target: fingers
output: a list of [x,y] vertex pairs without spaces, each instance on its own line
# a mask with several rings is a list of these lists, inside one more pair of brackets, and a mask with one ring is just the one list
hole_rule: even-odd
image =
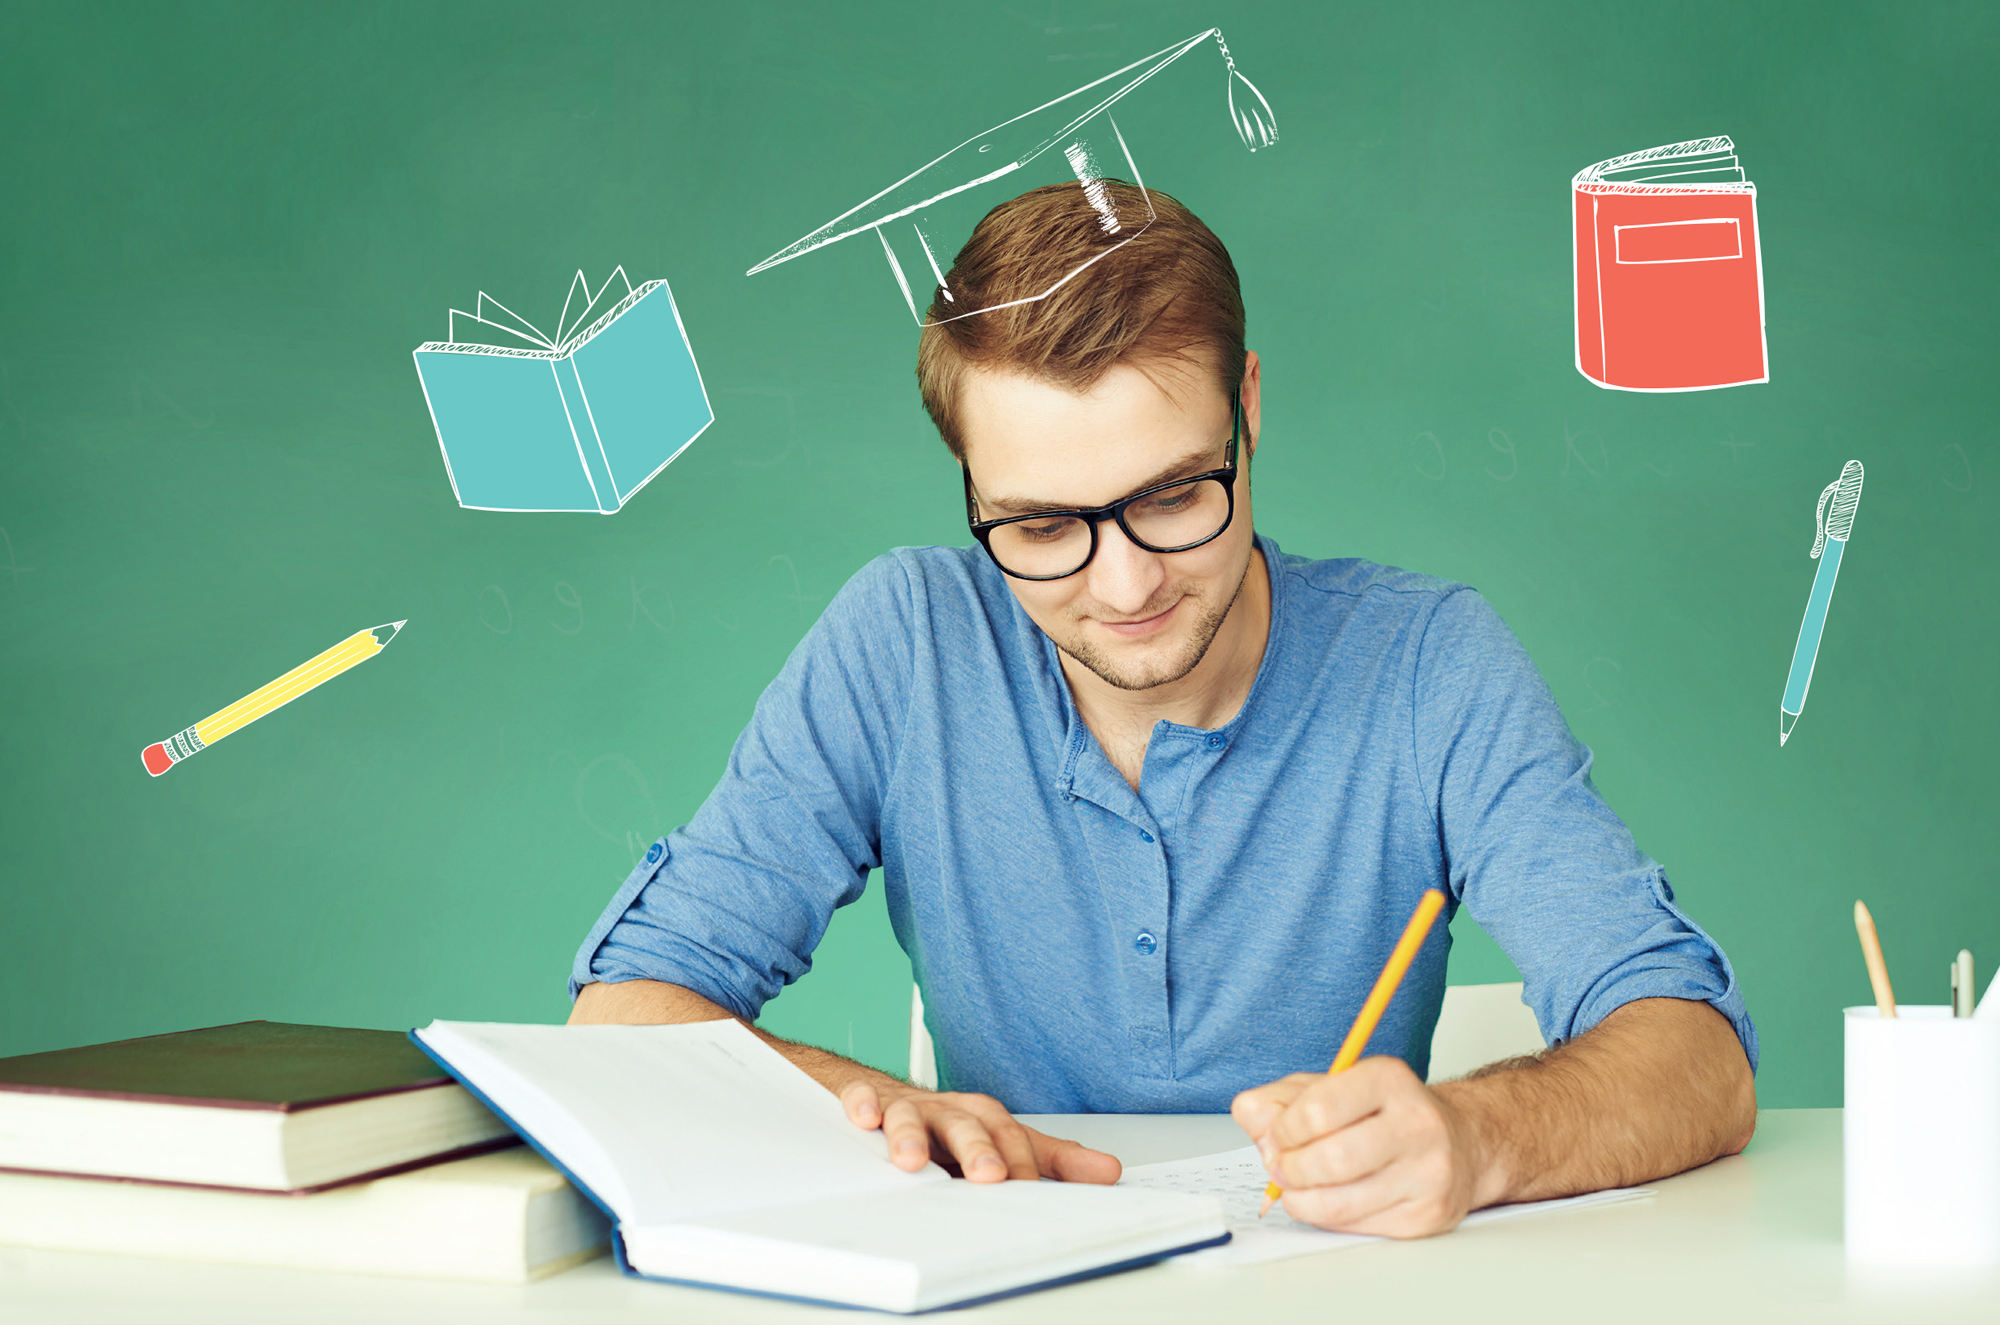
[[975,1182],[1005,1181],[1010,1175],[1010,1167],[995,1141],[986,1121],[964,1108],[953,1105],[933,1106],[929,1116],[930,1129],[939,1147],[956,1162],[964,1177]]
[[1272,1160],[1266,1160],[1274,1182],[1287,1189],[1358,1183],[1385,1168],[1405,1151],[1404,1137],[1377,1113],[1297,1148],[1277,1151]]
[[891,1161],[898,1167],[907,1171],[921,1170],[931,1159],[930,1127],[924,1113],[914,1098],[906,1096],[891,1102],[883,1112],[882,1129],[888,1141]]
[[1393,1057],[1366,1058],[1341,1074],[1318,1076],[1269,1123],[1268,1137],[1281,1151],[1294,1149],[1321,1136],[1337,1131],[1379,1110],[1394,1093],[1424,1089],[1406,1064]]
[[873,1130],[881,1126],[883,1120],[879,1094],[872,1084],[863,1080],[854,1080],[843,1088],[838,1096],[850,1122],[866,1130]]
[[1050,1137],[1032,1129],[1023,1127],[1024,1131],[1032,1143],[1039,1175],[1062,1181],[1101,1184],[1114,1184],[1122,1174],[1122,1165],[1116,1157],[1084,1146],[1074,1141]]
[[1426,1182],[1420,1172],[1397,1163],[1350,1185],[1286,1188],[1282,1204],[1287,1214],[1299,1221],[1330,1230],[1406,1239],[1424,1237],[1451,1230],[1463,1218],[1464,1210],[1453,1205],[1445,1185]]
[[1123,1169],[1116,1158],[1073,1142],[1049,1137],[1021,1125],[1000,1102],[984,1095],[915,1091],[895,1096],[884,1106],[881,1092],[872,1082],[856,1081],[843,1088],[838,1097],[850,1121],[863,1128],[881,1128],[888,1142],[892,1163],[911,1172],[933,1159],[972,1181],[1037,1180],[1045,1176],[1062,1180],[1107,1184],[1115,1182]]
[[1239,1093],[1232,1102],[1231,1113],[1234,1119],[1253,1140],[1261,1140],[1269,1130],[1273,1121],[1299,1094],[1323,1078],[1322,1074],[1301,1074],[1292,1075],[1261,1087]]

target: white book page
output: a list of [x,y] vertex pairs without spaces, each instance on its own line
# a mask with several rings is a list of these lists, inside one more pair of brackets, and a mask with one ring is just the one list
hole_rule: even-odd
[[675,1225],[626,1228],[627,1257],[641,1273],[902,1311],[920,1309],[1016,1288],[1142,1256],[1156,1255],[1222,1234],[1221,1212],[1213,1198],[1085,1184],[1021,1181],[977,1184],[961,1180],[921,1185],[918,1189],[760,1210]]
[[[1329,1232],[1294,1220],[1277,1204],[1263,1220],[1257,1218],[1268,1176],[1254,1145],[1192,1159],[1126,1168],[1120,1185],[1220,1197],[1232,1239],[1229,1243],[1175,1258],[1173,1264],[1207,1266],[1255,1264],[1315,1252],[1343,1249],[1383,1240],[1377,1236]],[[1526,1215],[1652,1196],[1651,1188],[1611,1189],[1574,1197],[1489,1207],[1467,1215],[1461,1227]]]
[[736,1021],[667,1026],[563,1026],[435,1022],[417,1034],[627,1223],[650,1224],[702,1218],[773,1205],[881,1191],[946,1179],[935,1165],[913,1175],[891,1165],[884,1136],[849,1124],[836,1098]]

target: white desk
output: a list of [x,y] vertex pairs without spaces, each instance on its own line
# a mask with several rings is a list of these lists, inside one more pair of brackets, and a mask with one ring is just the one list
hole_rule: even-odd
[[[1491,1224],[1416,1243],[1385,1243],[1241,1269],[1203,1270],[1166,1264],[992,1304],[952,1318],[997,1322],[1463,1322],[1721,1325],[1736,1321],[1980,1321],[2000,1316],[2000,1272],[1892,1283],[1860,1281],[1844,1267],[1840,1237],[1840,1112],[1833,1109],[1765,1111],[1747,1153],[1656,1184],[1655,1199]],[[496,1287],[0,1248],[0,1319],[11,1325],[81,1325],[96,1321],[232,1323],[408,1322],[412,1325],[596,1325],[601,1322],[849,1322],[887,1318],[625,1279],[604,1259],[526,1287]],[[1135,1164],[1231,1149],[1243,1139],[1226,1117],[1095,1117],[1033,1118],[1034,1125],[1110,1151]]]

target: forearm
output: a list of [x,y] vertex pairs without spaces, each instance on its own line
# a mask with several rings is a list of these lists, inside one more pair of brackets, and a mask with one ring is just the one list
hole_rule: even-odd
[[1473,1205],[1535,1200],[1651,1181],[1744,1149],[1755,1129],[1755,1082],[1740,1043],[1726,1019],[1705,1003],[1655,997],[1622,1006],[1587,1034],[1534,1058],[1494,1065],[1463,1081],[1440,1084],[1433,1089],[1470,1131],[1477,1162]]
[[[694,991],[666,982],[640,979],[613,983],[597,982],[581,988],[567,1024],[678,1024],[734,1018],[733,1013]],[[749,1023],[743,1024],[835,1095],[852,1082],[860,1080],[879,1086],[908,1087],[896,1078],[822,1049],[781,1039]]]

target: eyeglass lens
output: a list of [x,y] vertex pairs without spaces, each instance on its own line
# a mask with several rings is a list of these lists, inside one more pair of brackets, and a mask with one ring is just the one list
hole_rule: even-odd
[[[1204,478],[1149,494],[1125,507],[1123,522],[1136,541],[1156,552],[1178,551],[1212,538],[1224,527],[1230,516],[1229,492],[1221,481]],[[1093,539],[1088,522],[1073,516],[1053,516],[1045,519],[1033,518],[1000,525],[990,530],[990,550],[995,559],[1009,571],[1029,577],[1058,577],[1076,572],[1089,560]]]

